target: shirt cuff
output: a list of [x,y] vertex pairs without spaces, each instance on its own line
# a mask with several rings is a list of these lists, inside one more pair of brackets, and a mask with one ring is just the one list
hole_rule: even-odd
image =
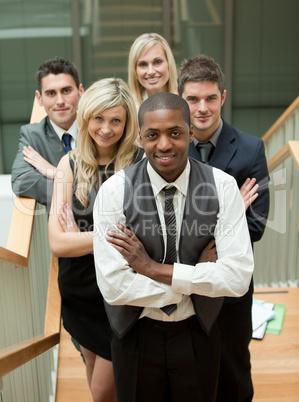
[[175,291],[185,295],[190,295],[191,293],[191,288],[192,278],[194,267],[195,266],[185,264],[175,263],[174,264],[172,282],[172,289]]

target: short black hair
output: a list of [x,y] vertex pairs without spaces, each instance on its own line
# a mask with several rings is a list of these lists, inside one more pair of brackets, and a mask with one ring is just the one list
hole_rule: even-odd
[[190,110],[187,102],[181,97],[175,94],[166,92],[160,92],[162,93],[157,93],[151,96],[144,101],[141,105],[138,112],[138,120],[140,130],[143,124],[144,114],[147,112],[159,110],[180,110],[184,119],[190,128],[191,121],[190,123]]
[[42,86],[42,79],[50,74],[58,75],[59,74],[68,74],[73,77],[77,88],[79,89],[80,82],[79,79],[79,75],[76,67],[73,63],[68,60],[57,56],[53,58],[48,60],[47,60],[41,64],[37,71],[35,76],[38,90],[41,94]]

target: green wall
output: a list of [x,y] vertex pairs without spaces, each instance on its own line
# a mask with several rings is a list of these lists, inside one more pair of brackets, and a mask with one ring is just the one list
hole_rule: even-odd
[[[136,37],[145,32],[171,32],[169,40],[178,66],[183,58],[202,53],[212,56],[223,68],[231,83],[231,123],[257,136],[262,136],[280,115],[298,95],[299,81],[299,26],[298,22],[299,4],[298,0],[242,0],[192,0],[184,1],[176,0],[168,1],[156,0],[145,2],[138,0],[103,0],[99,1],[79,0],[40,1],[18,0],[0,0],[0,173],[10,173],[18,143],[20,126],[29,121],[36,86],[34,76],[37,69],[44,60],[58,55],[75,61],[81,72],[81,80],[86,88],[97,79],[114,75],[127,80],[127,59],[130,46]],[[80,26],[80,39],[75,37],[76,19],[73,12],[76,5],[79,12]],[[228,56],[227,49],[232,53],[231,71],[225,71],[225,61]],[[224,38],[227,28],[232,28],[232,38],[228,43]],[[170,4],[170,9],[163,21],[163,6]],[[228,18],[226,9],[228,2],[233,5]],[[73,54],[73,48],[78,49],[78,54]]]

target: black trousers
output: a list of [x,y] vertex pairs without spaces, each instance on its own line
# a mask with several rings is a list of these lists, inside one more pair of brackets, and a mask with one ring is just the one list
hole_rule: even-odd
[[252,401],[253,395],[253,386],[251,376],[251,369],[249,345],[252,337],[252,323],[251,318],[252,292],[251,290],[245,299],[232,304],[228,303],[223,304],[222,309],[217,320],[220,332],[222,346],[219,381],[219,385],[217,395],[217,402],[248,402]]
[[196,317],[194,316],[186,320],[176,323],[168,323],[142,318],[120,341],[114,334],[112,340],[112,357],[118,402],[215,402],[217,387],[220,356],[220,339],[217,325],[214,326],[209,337],[204,333]]

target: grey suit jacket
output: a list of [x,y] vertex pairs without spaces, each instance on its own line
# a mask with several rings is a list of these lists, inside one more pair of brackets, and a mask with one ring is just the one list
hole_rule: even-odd
[[53,180],[49,180],[40,173],[32,166],[24,160],[24,156],[22,152],[24,146],[31,146],[45,159],[54,166],[57,166],[61,158],[65,153],[64,148],[59,138],[53,128],[47,116],[39,123],[29,124],[21,127],[18,151],[12,167],[12,188],[14,193],[18,196],[26,197],[35,199],[41,204],[46,206],[49,213],[53,190]]

